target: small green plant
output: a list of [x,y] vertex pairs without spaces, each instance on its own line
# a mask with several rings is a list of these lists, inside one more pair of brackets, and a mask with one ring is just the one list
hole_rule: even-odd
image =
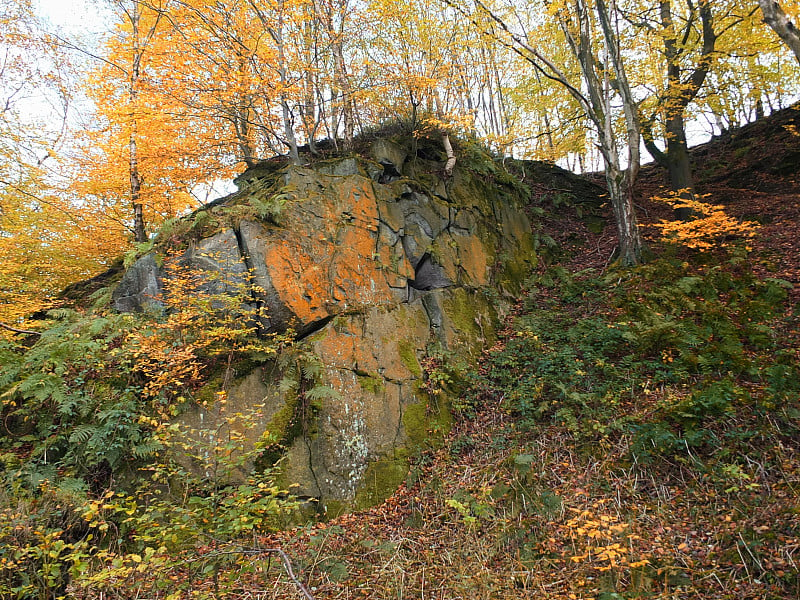
[[[484,395],[501,397],[524,429],[550,422],[563,425],[577,437],[586,441],[633,432],[632,451],[640,461],[652,456],[682,454],[701,448],[712,450],[717,437],[711,424],[721,422],[741,407],[775,405],[778,398],[787,399],[796,389],[795,367],[785,354],[777,353],[778,341],[772,325],[780,315],[786,289],[773,281],[760,281],[740,266],[734,277],[731,267],[703,267],[697,270],[688,264],[664,259],[634,269],[610,272],[598,277],[589,272],[573,277],[562,271],[535,280],[528,312],[516,321],[516,334],[494,355],[477,389]],[[766,382],[762,392],[753,397],[741,382],[749,380],[755,385]],[[657,397],[661,399],[652,411],[645,411],[641,404]]]
[[72,579],[78,578],[90,568],[95,553],[93,538],[95,534],[81,515],[92,504],[85,494],[85,486],[79,482],[65,481],[56,487],[45,480],[33,488],[23,485],[21,479],[9,479],[0,493],[0,597],[12,599],[35,599],[66,598],[67,586]]
[[428,348],[425,355],[420,361],[423,379],[422,389],[429,394],[430,398],[436,400],[445,397],[449,399],[452,410],[465,414],[471,412],[473,408],[469,397],[464,394],[466,387],[466,374],[468,370],[467,364],[453,352],[446,350],[435,344]]
[[[238,576],[243,556],[236,552],[242,545],[253,544],[256,536],[275,530],[296,504],[288,493],[274,486],[272,469],[255,469],[264,448],[247,442],[243,432],[252,429],[258,416],[258,406],[247,414],[226,412],[224,394],[217,399],[220,421],[214,429],[192,430],[175,423],[158,427],[158,437],[163,448],[158,460],[147,466],[148,478],[135,493],[120,493],[108,504],[115,509],[115,519],[128,538],[127,553],[151,557],[150,582],[155,590],[176,587],[169,577],[170,572],[181,569],[183,582],[177,587],[191,588],[193,580],[211,577],[214,584],[213,598],[229,585],[225,578]],[[186,556],[202,556],[202,560],[191,562]]]
[[492,505],[493,501],[490,496],[490,490],[486,489],[480,489],[477,493],[473,494],[461,490],[453,497],[445,499],[445,504],[456,511],[463,523],[471,528],[477,527],[481,519],[487,519],[495,515],[495,511]]

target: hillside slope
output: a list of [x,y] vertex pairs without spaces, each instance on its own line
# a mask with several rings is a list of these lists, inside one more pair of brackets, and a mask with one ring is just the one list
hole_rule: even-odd
[[[479,374],[457,374],[444,361],[429,366],[429,380],[468,388],[447,447],[419,455],[415,471],[398,493],[377,509],[260,540],[262,546],[282,547],[293,557],[316,598],[759,598],[788,599],[800,596],[800,452],[800,347],[797,305],[800,205],[795,171],[774,168],[794,162],[800,145],[791,128],[796,112],[784,112],[768,123],[758,123],[696,150],[699,187],[733,216],[758,220],[762,224],[749,254],[734,245],[704,254],[663,245],[649,225],[669,216],[670,208],[652,201],[663,178],[655,168],[645,171],[639,193],[640,216],[657,259],[642,268],[626,272],[609,269],[614,242],[612,225],[601,229],[548,190],[540,190],[540,206],[546,209],[542,234],[553,237],[560,247],[531,281],[530,291]],[[275,598],[297,597],[295,589],[275,567],[260,580]]]

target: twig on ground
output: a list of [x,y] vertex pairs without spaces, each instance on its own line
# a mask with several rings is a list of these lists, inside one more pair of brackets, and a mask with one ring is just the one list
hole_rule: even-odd
[[20,329],[7,324],[0,321],[0,327],[13,332],[18,333],[29,335],[35,335],[39,336],[42,334],[39,332],[30,330]]
[[306,600],[315,600],[314,596],[310,593],[304,584],[294,574],[291,562],[287,554],[282,549],[276,548],[241,550],[234,553],[255,556],[262,554],[277,554],[281,559],[284,569],[289,577],[301,593]]

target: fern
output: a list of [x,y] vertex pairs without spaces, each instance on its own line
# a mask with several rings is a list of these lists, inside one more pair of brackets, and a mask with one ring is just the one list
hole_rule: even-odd
[[88,442],[90,438],[96,435],[100,429],[97,425],[89,424],[77,425],[69,437],[69,442],[72,444],[84,444]]
[[296,392],[299,388],[300,381],[289,375],[283,377],[280,381],[278,385],[279,390],[281,393]]
[[300,363],[303,379],[309,381],[315,381],[322,375],[323,366],[320,360],[314,356],[305,355]]
[[46,314],[50,317],[54,319],[65,320],[69,319],[71,320],[77,318],[78,314],[75,310],[67,308],[58,308],[49,310]]
[[155,455],[163,449],[163,444],[158,440],[154,438],[150,438],[132,447],[131,452],[136,459],[141,460],[149,458]]
[[266,199],[260,199],[255,197],[251,197],[249,203],[255,211],[259,218],[269,221],[275,224],[279,224],[280,218],[288,197],[286,194],[278,194]]
[[79,497],[87,492],[87,484],[83,480],[71,477],[64,477],[58,483],[57,488],[59,492],[66,495]]
[[332,387],[324,385],[316,385],[306,392],[306,398],[312,401],[320,401],[326,399],[339,400],[343,399],[341,393]]

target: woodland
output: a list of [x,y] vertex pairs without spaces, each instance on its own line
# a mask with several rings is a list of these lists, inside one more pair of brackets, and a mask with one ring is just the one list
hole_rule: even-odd
[[[800,32],[800,4],[793,0],[572,0],[97,0],[108,29],[98,38],[66,32],[42,16],[33,0],[0,0],[0,597],[19,599],[343,598],[784,599],[800,597],[800,330],[797,304],[800,281]],[[162,315],[119,313],[111,305],[111,281],[230,188],[227,183],[248,167],[315,164],[333,156],[359,156],[378,137],[410,139],[436,149],[436,178],[447,182],[460,169],[521,192],[535,242],[535,264],[493,344],[476,366],[441,351],[418,350],[428,407],[444,405],[453,417],[443,429],[431,418],[429,439],[409,457],[410,471],[395,493],[378,505],[356,513],[309,519],[289,486],[278,486],[264,449],[243,458],[235,437],[201,449],[188,443],[175,419],[190,396],[219,364],[266,360],[294,342],[291,335],[255,336],[248,321],[218,307],[242,298],[195,298],[190,288]],[[545,182],[530,177],[525,165],[557,164],[576,175]],[[171,458],[177,452],[207,463],[205,478]],[[285,197],[251,209],[277,222]],[[254,465],[236,485],[219,482]]]

